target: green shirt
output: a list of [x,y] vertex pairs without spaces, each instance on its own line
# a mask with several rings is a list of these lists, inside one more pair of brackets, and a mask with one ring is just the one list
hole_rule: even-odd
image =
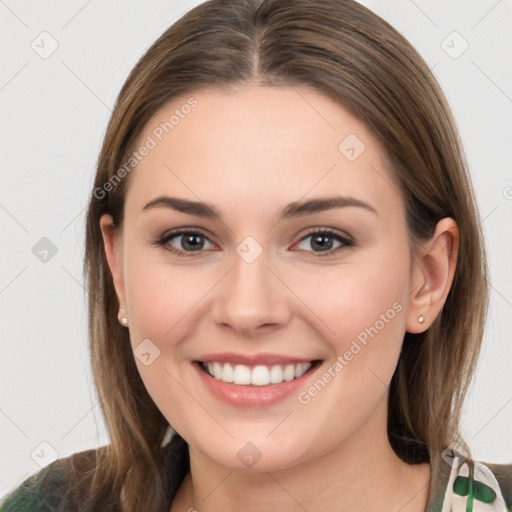
[[[439,471],[431,471],[430,488],[426,512],[512,512],[512,464],[494,464],[466,459],[457,451],[445,450]],[[58,460],[47,466],[24,482],[7,496],[0,505],[0,512],[47,512],[64,511],[68,512],[81,511],[80,504],[66,499],[66,474],[62,470],[63,465]],[[93,449],[83,453],[94,452]]]

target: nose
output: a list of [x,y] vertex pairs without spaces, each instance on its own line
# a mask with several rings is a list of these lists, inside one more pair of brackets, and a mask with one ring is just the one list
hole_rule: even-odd
[[249,263],[237,254],[234,255],[232,268],[217,287],[217,294],[213,306],[212,315],[216,324],[226,328],[230,328],[245,337],[253,337],[263,332],[281,328],[289,322],[291,315],[291,310],[289,302],[291,293],[276,272],[268,266],[267,259],[264,252],[254,261]]

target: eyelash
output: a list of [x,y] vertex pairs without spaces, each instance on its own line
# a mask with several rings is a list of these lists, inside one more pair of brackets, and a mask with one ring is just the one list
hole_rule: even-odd
[[[165,233],[153,241],[152,245],[160,246],[179,257],[194,257],[200,254],[203,250],[195,251],[181,251],[171,246],[165,246],[169,241],[176,237],[187,234],[194,234],[202,237],[212,243],[205,234],[203,234],[200,230],[193,228],[182,228],[178,230]],[[319,257],[327,257],[336,255],[341,250],[345,248],[349,248],[355,245],[354,241],[344,237],[333,231],[328,229],[315,228],[302,237],[298,243],[313,235],[327,236],[333,238],[342,244],[340,247],[327,251],[329,252],[305,251],[314,253]],[[197,255],[193,253],[197,251]]]

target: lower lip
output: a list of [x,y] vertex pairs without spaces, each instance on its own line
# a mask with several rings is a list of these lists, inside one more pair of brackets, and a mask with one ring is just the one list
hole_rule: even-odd
[[298,393],[310,376],[315,373],[319,366],[319,364],[300,377],[291,381],[284,381],[278,384],[271,384],[266,386],[244,385],[238,385],[221,381],[212,377],[201,368],[201,363],[195,362],[192,363],[206,387],[210,390],[211,393],[226,403],[239,407],[253,408],[270,406]]

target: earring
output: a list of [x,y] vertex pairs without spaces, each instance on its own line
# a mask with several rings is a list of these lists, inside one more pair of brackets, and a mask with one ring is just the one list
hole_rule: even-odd
[[120,309],[118,319],[120,323],[123,327],[126,327],[128,324],[128,318],[124,316],[121,316],[121,312],[125,312],[125,310],[124,309]]
[[424,316],[422,315],[417,318],[419,319],[417,319],[420,324],[423,324],[425,320]]

